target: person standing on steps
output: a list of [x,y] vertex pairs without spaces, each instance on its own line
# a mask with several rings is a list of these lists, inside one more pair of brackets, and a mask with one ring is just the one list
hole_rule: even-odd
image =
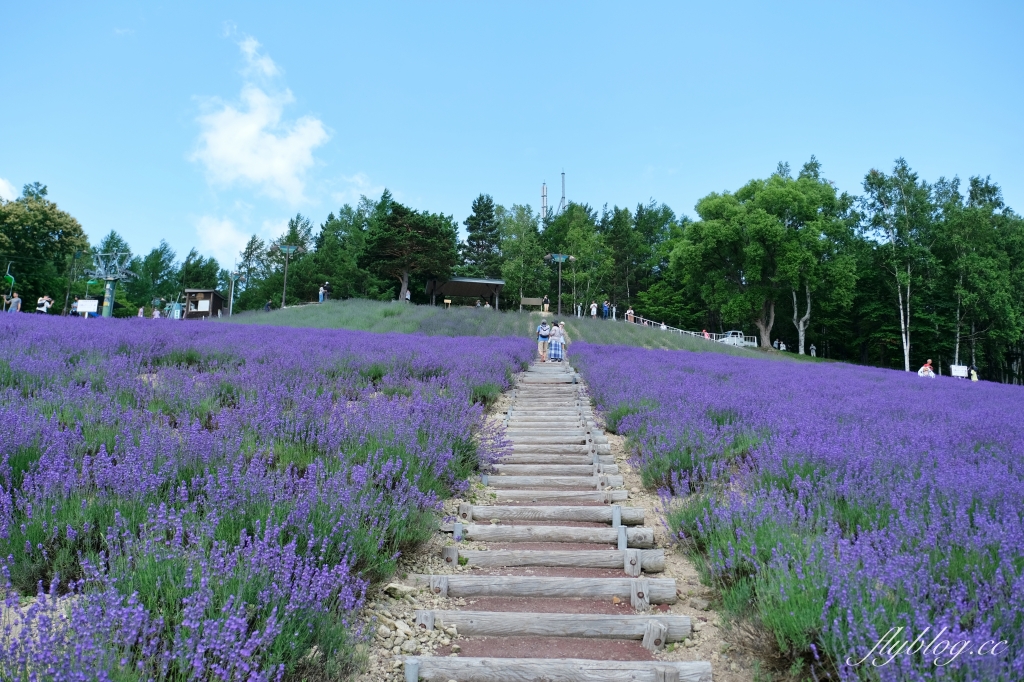
[[563,358],[567,360],[567,346],[569,345],[569,341],[566,329],[565,328],[565,322],[561,321],[558,326],[561,332],[563,349]]
[[541,323],[537,329],[538,351],[540,358],[540,362],[546,362],[550,335],[551,329],[548,324],[546,319],[542,319]]
[[563,333],[559,323],[553,321],[549,337],[549,350],[548,359],[552,362],[560,362],[564,359],[563,346]]
[[549,313],[550,300],[546,293],[542,300],[542,309],[544,313]]
[[812,343],[809,348],[811,357],[816,357],[816,346]]
[[591,318],[596,321],[597,315],[597,309],[598,307],[596,301],[592,301],[590,305]]

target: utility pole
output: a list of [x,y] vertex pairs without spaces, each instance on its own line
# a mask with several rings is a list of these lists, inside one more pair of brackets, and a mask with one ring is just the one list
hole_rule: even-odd
[[243,282],[248,281],[245,275],[237,271],[236,271],[229,274],[230,280],[229,309],[229,318],[232,314],[233,308],[233,294],[235,283],[236,281]]
[[287,281],[287,275],[288,263],[291,255],[299,253],[303,253],[306,250],[300,245],[275,244],[271,249],[271,251],[279,251],[285,254],[284,280],[281,309],[285,308]]
[[561,286],[562,278],[561,273],[562,267],[562,263],[566,261],[573,262],[576,260],[574,256],[563,254],[548,254],[543,257],[545,261],[558,263],[558,311],[557,313],[560,318],[562,314],[561,295]]
[[70,289],[73,281],[77,263],[82,254],[82,251],[76,250],[73,256],[70,271],[64,307],[61,315],[68,315],[68,306],[70,295]]

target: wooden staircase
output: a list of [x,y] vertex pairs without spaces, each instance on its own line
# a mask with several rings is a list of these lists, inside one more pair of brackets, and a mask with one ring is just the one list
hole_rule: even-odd
[[[574,613],[506,611],[417,610],[415,626],[421,630],[455,626],[460,637],[536,641],[635,640],[652,653],[691,635],[690,618],[663,613],[656,605],[676,602],[676,580],[652,577],[665,569],[665,550],[656,548],[653,529],[644,526],[646,510],[618,505],[628,498],[606,436],[596,425],[584,385],[567,363],[534,364],[519,378],[504,420],[513,447],[511,453],[480,479],[498,505],[461,504],[456,522],[441,529],[453,534],[456,544],[443,548],[442,557],[446,564],[504,570],[509,575],[411,575],[410,581],[441,597],[579,601]],[[450,656],[407,656],[404,660],[406,682],[418,680],[472,682],[576,682],[584,680],[654,682],[711,682],[711,665],[707,662],[672,662],[657,660],[597,660],[589,658],[529,657],[532,645],[521,643],[524,657]],[[463,540],[513,547],[466,551],[457,545]],[[610,603],[631,607],[632,613],[600,613]],[[605,545],[604,549],[557,549],[558,545]],[[514,543],[542,543],[544,548],[516,549]],[[535,571],[560,571],[563,575],[530,575]],[[617,577],[587,575],[601,570]]]

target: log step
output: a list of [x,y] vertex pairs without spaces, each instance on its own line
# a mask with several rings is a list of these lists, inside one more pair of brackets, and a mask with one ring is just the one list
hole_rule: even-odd
[[622,487],[624,478],[620,475],[597,476],[488,476],[486,485],[493,488],[578,489],[601,489],[611,487]]
[[[590,451],[590,447],[586,445],[548,444],[517,444],[513,443],[513,452],[526,454],[531,453],[536,454],[540,453],[581,454],[588,454]],[[611,449],[609,444],[603,443],[596,443],[595,448],[598,453],[607,455],[611,454]]]
[[[409,581],[416,585],[429,587],[433,592],[442,596],[445,588],[449,598],[471,597],[577,598],[584,599],[610,600],[616,597],[625,600],[632,600],[634,587],[638,590],[636,598],[655,604],[671,604],[677,602],[675,579],[640,578],[577,578],[563,577],[446,575],[438,576],[419,574],[409,574]],[[447,588],[439,587],[442,582]]]
[[[457,558],[466,558],[466,564],[491,567],[522,567],[526,566],[624,569],[626,552],[617,550],[586,550],[582,551],[542,550],[466,550],[458,549]],[[650,574],[664,571],[665,557],[663,549],[641,550],[641,570]]]
[[[472,541],[495,542],[566,542],[617,545],[620,532],[615,528],[544,526],[514,526],[470,523],[463,526],[463,538]],[[633,548],[652,548],[654,544],[654,533],[652,528],[626,528],[627,546]],[[454,524],[444,524],[440,527],[443,532],[454,532]]]
[[420,618],[421,614],[432,613],[434,626],[441,622],[446,627],[455,625],[460,635],[508,637],[521,636],[594,638],[599,639],[643,639],[648,623],[653,620],[664,624],[668,630],[664,642],[682,641],[691,635],[691,620],[688,616],[650,615],[565,614],[543,613],[458,611],[435,610],[416,612],[417,623],[432,622],[430,618]]
[[[593,464],[593,458],[589,455],[572,455],[553,453],[549,454],[517,454],[500,457],[496,463],[525,465],[536,464],[557,464],[578,465]],[[598,461],[603,464],[615,464],[614,456],[609,455],[599,455]]]
[[597,502],[607,504],[628,500],[628,491],[622,490],[587,491],[560,490],[516,489],[487,491],[495,500],[502,501],[532,502],[551,501],[558,501]]
[[618,474],[618,466],[614,464],[600,464],[596,466],[592,463],[581,465],[553,464],[533,464],[529,465],[509,464],[496,464],[491,467],[497,475],[513,475],[517,476],[538,475],[573,476],[584,476],[597,474]]
[[[712,682],[711,663],[700,661],[671,662],[667,661],[607,661],[576,659],[483,658],[471,657],[430,657],[404,657],[406,680],[423,680],[427,682],[446,682],[451,679],[460,682],[698,682]],[[409,674],[415,670],[415,677]]]
[[[459,510],[460,520],[465,521],[498,519],[502,521],[527,520],[534,521],[576,521],[600,523],[613,523],[614,511],[613,507],[552,506],[518,506],[472,505],[462,504]],[[644,508],[628,507],[619,507],[621,525],[638,525],[643,524],[645,513]]]

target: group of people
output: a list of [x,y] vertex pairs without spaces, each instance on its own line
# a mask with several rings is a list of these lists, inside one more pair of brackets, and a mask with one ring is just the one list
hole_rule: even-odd
[[322,303],[326,300],[328,300],[330,295],[331,289],[329,282],[325,281],[319,288],[319,298],[318,302]]
[[[609,302],[607,299],[602,302],[601,309],[602,319],[607,320],[609,317],[611,307]],[[598,312],[598,305],[596,301],[592,301],[590,305],[590,313],[592,319],[596,319]]]
[[[3,295],[3,299],[4,309],[10,313],[17,313],[22,312],[22,300],[18,292],[12,292],[12,296]],[[47,295],[38,297],[37,304],[36,313],[47,314],[54,303],[54,299]]]
[[565,347],[569,344],[564,321],[559,323],[554,321],[549,325],[545,317],[537,329],[538,351],[541,362],[560,362],[566,359]]
[[[918,371],[918,375],[921,377],[925,377],[934,379],[936,377],[936,373],[933,367],[931,359],[927,359],[925,363]],[[972,363],[967,369],[967,377],[972,381],[979,381],[978,368]]]

